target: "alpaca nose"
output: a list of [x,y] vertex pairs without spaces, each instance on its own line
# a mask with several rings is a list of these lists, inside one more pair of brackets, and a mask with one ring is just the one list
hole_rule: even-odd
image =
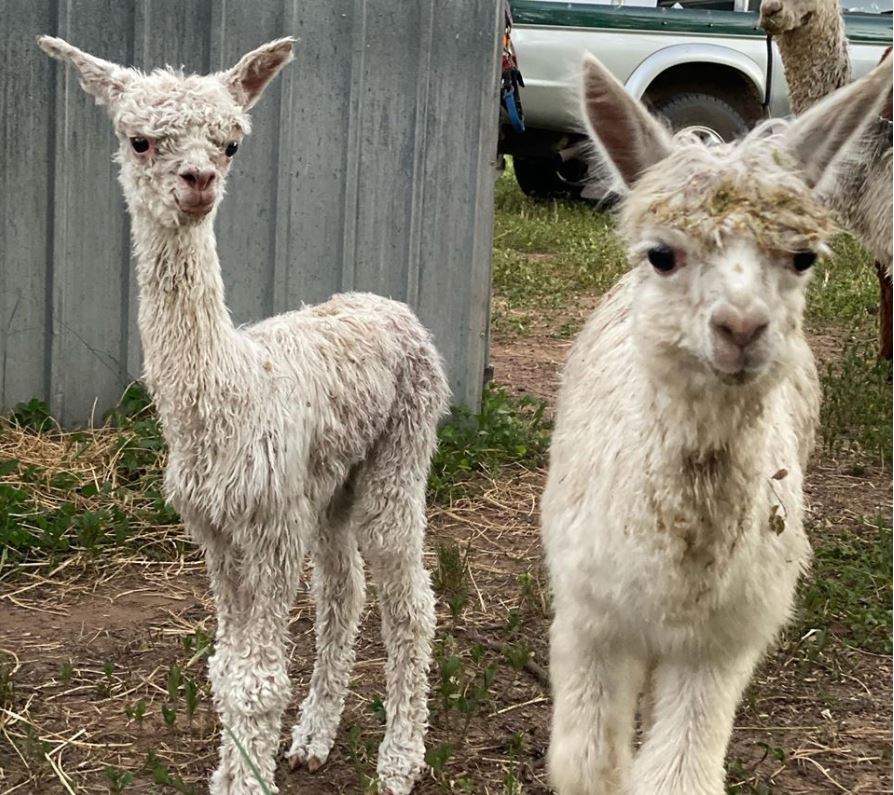
[[766,312],[758,310],[747,312],[741,312],[731,307],[723,307],[714,312],[711,319],[711,326],[713,331],[718,338],[743,349],[755,342],[767,329],[769,319]]
[[188,168],[180,172],[179,176],[188,186],[201,192],[206,190],[214,180],[216,174],[211,170],[200,170],[196,168]]
[[781,0],[763,0],[760,6],[760,14],[767,17],[777,15],[782,10],[782,4]]

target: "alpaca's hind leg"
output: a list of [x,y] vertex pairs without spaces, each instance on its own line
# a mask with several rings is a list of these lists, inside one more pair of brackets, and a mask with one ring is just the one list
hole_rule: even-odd
[[312,585],[315,603],[316,659],[308,694],[301,706],[298,723],[292,728],[292,745],[287,753],[292,769],[304,763],[312,773],[327,760],[340,720],[355,655],[354,647],[360,615],[365,601],[365,585],[363,565],[352,529],[348,522],[330,522],[321,529],[321,537],[313,555],[314,564]]
[[[271,558],[255,559],[251,552],[230,547],[206,549],[206,560],[217,607],[218,628],[214,655],[209,659],[209,672],[214,700],[221,723],[220,761],[209,785],[210,795],[262,795],[265,785],[268,792],[276,792],[274,777],[281,717],[290,695],[285,644],[288,614],[296,588],[300,556],[292,550],[278,549],[272,544],[262,549]],[[257,769],[260,781],[251,766]]]
[[643,743],[634,761],[628,794],[635,795],[648,792],[652,795],[722,795],[724,791],[724,755],[731,734],[736,706],[749,679],[758,653],[750,653],[745,656],[717,663],[690,661],[659,661],[652,678],[652,716]]
[[558,606],[550,637],[550,674],[554,703],[548,759],[548,768],[551,781],[559,795],[619,795],[626,779],[630,764],[635,723],[636,700],[645,676],[645,665],[642,660],[612,648],[610,641],[593,638],[588,621],[579,623]]
[[386,649],[386,731],[379,748],[377,769],[380,791],[400,795],[409,793],[424,767],[424,738],[427,722],[428,671],[435,625],[434,598],[429,574],[423,565],[423,541],[425,525],[425,473],[417,468],[412,472],[368,473],[358,498],[358,539],[376,585],[381,616],[383,638]]

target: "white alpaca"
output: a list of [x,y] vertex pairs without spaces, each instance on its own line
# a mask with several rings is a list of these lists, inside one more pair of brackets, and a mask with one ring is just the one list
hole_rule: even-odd
[[[77,68],[83,88],[108,108],[119,140],[120,179],[130,214],[140,296],[139,324],[145,357],[145,378],[154,398],[170,450],[165,480],[166,494],[203,550],[218,612],[216,648],[208,669],[222,726],[232,730],[272,791],[281,717],[290,695],[285,644],[287,624],[306,548],[313,555],[317,656],[310,685],[287,757],[314,770],[325,762],[334,742],[354,658],[353,649],[364,598],[363,557],[377,585],[386,650],[387,724],[378,759],[379,790],[399,795],[410,792],[423,767],[427,706],[427,674],[435,620],[430,578],[422,562],[426,481],[438,418],[446,411],[449,388],[430,336],[405,305],[368,294],[350,294],[244,328],[235,328],[226,308],[213,227],[230,162],[249,126],[248,110],[292,55],[291,39],[273,41],[244,56],[231,70],[208,76],[186,76],[168,69],[145,74],[92,57],[59,39],[41,37],[40,47]],[[237,746],[225,733],[210,790],[215,795],[252,795],[263,791]]]
[[[554,598],[550,656],[554,709],[548,768],[559,795],[721,795],[724,791],[724,757],[738,700],[755,664],[791,612],[796,581],[810,559],[809,544],[802,527],[802,481],[818,414],[819,390],[813,358],[801,330],[808,271],[833,226],[812,191],[833,158],[877,108],[892,79],[886,67],[832,97],[789,126],[759,130],[741,142],[709,148],[690,137],[672,138],[595,59],[585,63],[585,110],[592,136],[628,193],[621,207],[620,229],[630,243],[631,270],[604,299],[573,346],[563,376],[542,511],[543,533]],[[644,741],[633,757],[635,709],[643,692]]]

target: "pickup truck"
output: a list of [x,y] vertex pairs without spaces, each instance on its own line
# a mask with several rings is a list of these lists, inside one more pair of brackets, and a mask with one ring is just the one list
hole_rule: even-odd
[[[520,93],[526,128],[521,134],[507,124],[501,129],[500,152],[513,156],[515,176],[523,192],[539,197],[563,195],[604,198],[604,191],[587,179],[587,140],[581,125],[578,86],[582,55],[586,50],[596,55],[629,90],[677,129],[694,127],[705,137],[729,141],[767,117],[789,114],[788,94],[779,53],[774,46],[769,71],[767,36],[758,26],[759,0],[609,0],[511,0],[513,23],[511,37],[524,83]],[[855,78],[873,68],[892,39],[892,0],[842,0]]]

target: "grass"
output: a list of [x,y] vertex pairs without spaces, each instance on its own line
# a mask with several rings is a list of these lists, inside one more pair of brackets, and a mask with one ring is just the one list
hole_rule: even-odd
[[[523,334],[546,313],[564,308],[583,291],[605,292],[627,268],[625,249],[614,233],[610,214],[596,211],[592,206],[581,202],[557,201],[538,203],[523,196],[515,187],[510,165],[497,183],[493,270],[494,310],[493,317],[494,331],[499,334]],[[577,330],[565,329],[565,336]]]
[[844,533],[829,532],[827,527],[811,527],[811,535],[816,541],[813,569],[801,588],[798,634],[802,637],[811,633],[813,647],[825,645],[834,636],[845,638],[850,645],[878,654],[890,654],[892,650],[892,534],[890,518],[879,515],[872,521],[860,519],[851,524]]

